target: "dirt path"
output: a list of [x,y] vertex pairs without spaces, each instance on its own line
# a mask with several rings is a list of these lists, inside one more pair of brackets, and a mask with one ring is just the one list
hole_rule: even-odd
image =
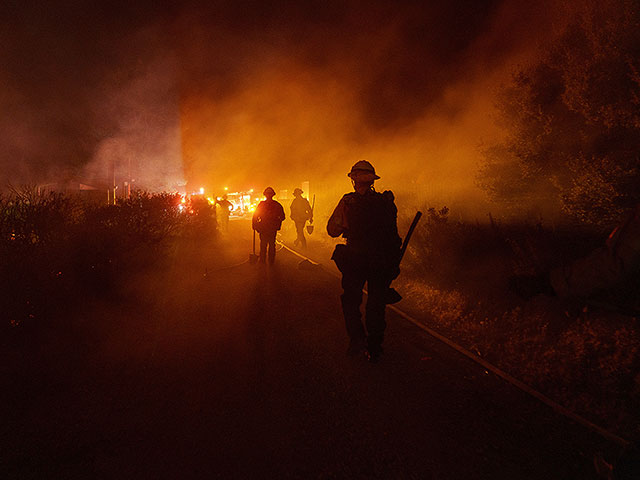
[[606,444],[483,370],[391,313],[383,360],[377,365],[345,357],[346,341],[339,305],[339,281],[324,271],[298,270],[299,259],[282,250],[274,267],[245,264],[224,268],[245,261],[250,246],[245,224],[235,224],[224,253],[197,243],[179,251],[170,271],[132,279],[126,302],[101,307],[87,322],[95,325],[96,334],[49,346],[49,354],[11,366],[10,418],[3,427],[3,478],[370,478],[463,479],[592,479],[591,454]]

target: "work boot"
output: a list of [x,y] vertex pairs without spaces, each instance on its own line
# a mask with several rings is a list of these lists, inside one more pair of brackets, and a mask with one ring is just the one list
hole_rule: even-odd
[[373,347],[371,347],[371,346],[367,348],[366,353],[367,358],[370,363],[378,363],[383,352],[383,348],[381,346]]

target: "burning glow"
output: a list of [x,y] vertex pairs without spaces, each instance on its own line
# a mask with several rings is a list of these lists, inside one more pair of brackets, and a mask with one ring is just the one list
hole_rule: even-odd
[[[450,52],[429,50],[448,47],[446,42],[429,47],[430,42],[410,42],[407,33],[417,25],[427,26],[432,21],[428,15],[415,20],[410,12],[398,15],[391,26],[381,15],[379,31],[354,33],[352,47],[345,50],[342,41],[325,38],[327,45],[296,44],[295,52],[306,52],[308,46],[312,55],[293,54],[284,47],[259,45],[266,55],[235,58],[222,48],[225,58],[243,64],[242,77],[229,72],[232,89],[221,88],[220,82],[211,82],[209,72],[201,70],[201,59],[211,50],[211,59],[220,53],[205,36],[195,35],[196,44],[185,46],[180,83],[181,138],[185,174],[189,181],[218,186],[221,179],[234,190],[251,185],[258,191],[269,185],[281,192],[309,180],[317,194],[317,216],[328,214],[342,194],[351,189],[346,173],[356,160],[369,159],[382,178],[375,186],[377,190],[392,189],[397,195],[418,197],[418,202],[464,207],[468,213],[486,213],[485,193],[476,184],[475,173],[482,157],[478,147],[504,135],[490,119],[494,111],[494,93],[497,86],[509,80],[515,65],[524,63],[535,54],[539,44],[528,40],[550,34],[551,24],[543,17],[536,22],[524,22],[521,2],[497,2],[495,15],[483,19],[482,36],[459,34],[466,40]],[[247,40],[247,51],[252,52],[252,40]],[[442,26],[433,23],[435,31]]]

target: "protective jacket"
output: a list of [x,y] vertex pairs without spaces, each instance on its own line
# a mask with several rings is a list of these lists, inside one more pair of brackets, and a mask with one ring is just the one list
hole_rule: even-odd
[[291,219],[295,222],[304,222],[312,218],[312,212],[311,207],[308,200],[298,195],[292,202],[290,207],[291,215]]
[[255,211],[252,220],[253,229],[261,233],[268,232],[274,232],[280,230],[282,222],[285,218],[284,209],[280,203],[272,199],[268,199],[260,202]]
[[401,243],[397,228],[397,211],[392,191],[387,191],[380,193],[371,190],[363,195],[354,191],[344,195],[336,207],[327,224],[327,230],[330,236],[335,237],[342,235],[347,241],[347,249],[349,254],[367,258],[369,262],[375,262],[387,265],[394,265],[399,259]]
[[640,274],[640,203],[636,208],[610,235],[605,246],[595,250],[586,257],[574,261],[550,272],[550,284],[558,296],[587,296],[602,290],[610,289],[636,275]]

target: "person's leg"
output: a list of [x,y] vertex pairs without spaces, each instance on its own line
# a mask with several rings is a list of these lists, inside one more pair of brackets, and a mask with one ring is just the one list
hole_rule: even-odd
[[268,244],[269,248],[268,255],[268,259],[270,264],[273,264],[275,260],[276,250],[275,252],[275,247],[276,231],[272,231],[274,232],[269,232],[268,237]]
[[305,226],[306,222],[302,222],[300,227],[300,231],[301,245],[303,249],[306,249],[307,244],[306,243],[305,230]]
[[385,317],[386,301],[386,292],[389,285],[389,281],[387,277],[373,274],[367,280],[368,296],[366,306],[366,320],[365,320],[367,331],[367,348],[371,357],[375,362],[382,352],[382,346],[386,324]]
[[348,353],[353,354],[361,353],[364,349],[366,336],[364,327],[362,323],[360,307],[362,300],[362,291],[365,281],[365,276],[357,268],[343,271],[342,283],[343,293],[341,296],[341,301],[344,319],[347,332],[350,342]]
[[265,263],[267,255],[267,234],[265,233],[260,232],[259,235],[260,241],[260,245],[259,260],[261,263]]
[[302,247],[306,247],[306,240],[304,235],[304,231],[305,223],[307,222],[295,222],[297,236],[296,239],[296,245],[300,244]]

